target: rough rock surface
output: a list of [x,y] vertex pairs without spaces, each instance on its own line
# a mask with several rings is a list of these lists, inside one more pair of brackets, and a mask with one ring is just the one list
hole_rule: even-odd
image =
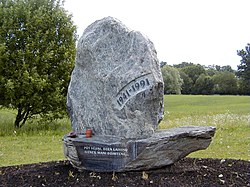
[[86,138],[82,135],[72,138],[65,136],[64,139],[64,154],[72,164],[72,165],[80,170],[87,170],[104,172],[109,171],[120,171],[141,170],[145,170],[163,167],[167,165],[170,165],[191,153],[198,150],[206,149],[209,145],[215,132],[215,127],[203,127],[191,126],[189,127],[181,127],[158,131],[154,133],[154,135],[149,138],[136,140],[130,139],[122,139],[118,137],[94,136],[91,138]]
[[138,153],[138,155],[135,159],[130,162],[125,166],[124,170],[146,170],[150,169],[163,167],[167,165],[170,165],[174,163],[183,158],[189,154],[195,151],[206,149],[210,144],[213,136],[214,136],[216,128],[208,126],[203,127],[195,126],[183,126],[185,127],[173,128],[165,130],[161,130],[155,133],[152,137],[145,139],[136,141],[139,146],[140,144],[144,145],[142,151]]
[[95,135],[110,135],[128,138],[143,138],[150,137],[154,132],[163,116],[163,81],[155,49],[152,42],[146,37],[140,33],[129,29],[118,20],[111,17],[108,17],[97,21],[90,25],[84,32],[78,43],[76,61],[75,67],[72,73],[71,80],[68,91],[67,105],[71,120],[73,130],[78,133],[83,133],[87,128],[91,128]]

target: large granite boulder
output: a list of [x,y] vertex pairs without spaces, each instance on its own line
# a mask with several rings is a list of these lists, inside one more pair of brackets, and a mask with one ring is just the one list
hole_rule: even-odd
[[215,132],[215,127],[183,127],[164,130],[156,130],[159,123],[163,116],[163,82],[158,60],[157,61],[156,52],[152,43],[149,39],[138,32],[130,30],[119,21],[110,17],[95,22],[85,30],[78,44],[77,54],[75,67],[72,74],[68,92],[67,105],[71,120],[73,132],[63,137],[64,147],[64,153],[73,166],[80,170],[84,169],[103,172],[112,171],[147,170],[172,164],[192,152],[202,149],[206,149],[209,145]]
[[118,20],[111,17],[106,17],[91,24],[84,32],[78,43],[76,61],[75,67],[72,74],[68,92],[67,104],[72,124],[73,130],[78,133],[83,133],[88,128],[92,128],[94,135],[112,135],[129,138],[143,138],[150,137],[154,132],[163,116],[163,81],[159,64],[153,43],[145,36],[139,32],[128,29],[127,27]]

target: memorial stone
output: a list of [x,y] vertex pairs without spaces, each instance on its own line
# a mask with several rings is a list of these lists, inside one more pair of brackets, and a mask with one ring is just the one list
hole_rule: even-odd
[[151,136],[154,132],[163,116],[163,81],[160,68],[155,49],[151,41],[140,33],[129,29],[118,20],[110,17],[107,17],[92,24],[85,30],[78,43],[76,61],[75,67],[71,77],[71,80],[68,91],[68,100],[67,105],[71,117],[73,129],[76,133],[81,133],[85,132],[86,128],[92,128],[94,135],[105,135],[118,136],[126,138],[143,138]]
[[94,171],[118,171],[141,170],[156,168],[171,164],[192,152],[208,147],[215,132],[215,127],[183,127],[165,130],[157,130],[158,125],[163,117],[163,81],[159,63],[153,43],[145,36],[139,32],[131,30],[115,18],[108,17],[93,23],[87,27],[78,43],[75,68],[72,73],[70,84],[68,90],[67,103],[68,111],[70,116],[73,132],[63,137],[64,147],[64,154],[77,169],[81,170],[86,169]]

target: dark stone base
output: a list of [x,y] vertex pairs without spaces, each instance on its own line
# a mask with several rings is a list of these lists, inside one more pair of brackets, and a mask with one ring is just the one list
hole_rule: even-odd
[[154,135],[146,139],[122,139],[118,137],[102,136],[93,136],[90,138],[86,138],[85,135],[78,135],[73,138],[65,135],[63,139],[64,145],[64,153],[66,158],[70,161],[72,165],[80,170],[88,170],[101,172],[139,170],[145,170],[157,168],[172,164],[182,158],[195,151],[208,148],[208,147],[215,132],[215,127],[193,127],[182,127],[156,131]]

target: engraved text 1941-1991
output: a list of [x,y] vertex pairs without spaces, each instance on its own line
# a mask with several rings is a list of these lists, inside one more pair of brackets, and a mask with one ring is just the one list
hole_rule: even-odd
[[150,77],[148,76],[149,74],[142,76],[138,78],[137,78],[129,83],[121,90],[119,92],[116,97],[116,101],[119,109],[123,108],[123,107],[130,98],[143,91],[144,91],[149,88],[151,84],[150,81]]

